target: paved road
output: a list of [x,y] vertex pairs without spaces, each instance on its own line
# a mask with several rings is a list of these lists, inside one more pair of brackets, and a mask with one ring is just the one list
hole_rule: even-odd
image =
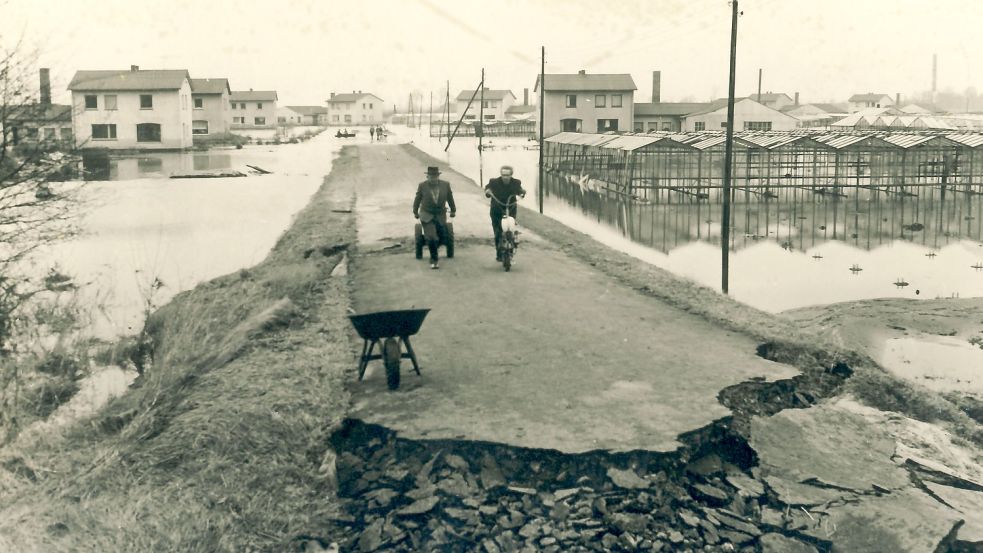
[[667,451],[678,447],[677,436],[730,414],[715,398],[722,388],[759,376],[769,380],[797,375],[795,368],[763,360],[755,355],[756,343],[612,281],[595,268],[571,258],[546,241],[527,234],[509,274],[495,261],[486,201],[475,183],[444,167],[442,177],[451,182],[459,206],[455,227],[459,243],[454,260],[443,260],[438,272],[413,257],[411,204],[417,183],[423,179],[426,165],[401,146],[373,145],[359,147],[357,200],[358,248],[351,261],[355,308],[359,313],[424,306],[432,310],[420,333],[412,339],[424,373],[418,378],[403,361],[403,386],[396,392],[388,392],[381,364],[373,361],[362,383],[353,382],[354,417],[389,427],[410,438],[482,440],[575,453],[598,449],[621,451],[640,449]]

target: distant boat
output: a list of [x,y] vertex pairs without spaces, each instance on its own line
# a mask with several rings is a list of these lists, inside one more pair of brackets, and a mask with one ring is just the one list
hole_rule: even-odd
[[926,253],[925,256],[931,258],[933,258],[937,256],[936,252],[932,251]]
[[977,262],[977,263],[971,266],[971,268],[973,268],[977,270],[983,270],[983,263]]
[[817,253],[817,254],[812,255],[812,258],[818,260],[824,259],[822,255]]
[[860,273],[863,269],[857,264],[853,264],[850,268],[849,270],[855,274]]
[[894,284],[899,288],[905,287],[909,285],[909,283],[902,278],[899,277],[895,282]]

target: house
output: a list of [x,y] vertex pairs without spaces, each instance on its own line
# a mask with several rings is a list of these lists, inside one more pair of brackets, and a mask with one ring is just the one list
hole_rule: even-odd
[[[562,132],[604,132],[632,129],[634,92],[637,88],[630,74],[588,74],[582,70],[575,74],[544,74],[544,134],[549,136]],[[535,91],[539,91],[540,83],[537,77]]]
[[192,105],[192,134],[194,139],[206,139],[212,137],[223,137],[228,134],[231,123],[230,107],[231,95],[231,90],[228,79],[222,78],[191,79]]
[[634,103],[634,132],[663,131],[681,131],[684,125],[685,117],[691,114],[701,112],[709,107],[711,103],[665,102],[653,102],[649,103]]
[[40,93],[38,102],[9,106],[4,110],[0,110],[0,129],[3,133],[0,142],[1,147],[11,147],[25,142],[61,146],[67,144],[73,147],[72,116],[72,106],[51,104],[50,76],[49,69],[43,67],[40,71]]
[[848,114],[849,110],[847,106],[842,104],[820,103],[811,103],[788,107],[780,111],[794,117],[809,116]]
[[787,94],[783,93],[775,93],[770,92],[757,95],[759,94],[753,94],[748,97],[756,101],[761,104],[776,110],[780,110],[787,106],[793,105],[797,102]]
[[878,108],[894,106],[895,102],[888,94],[868,93],[866,94],[856,94],[850,97],[848,101],[849,112],[853,113],[868,108]]
[[538,121],[539,117],[539,107],[535,105],[513,105],[506,109],[505,116],[505,120],[509,121],[526,120]]
[[278,99],[276,91],[255,91],[251,89],[247,91],[233,91],[230,95],[230,105],[232,117],[231,129],[240,128],[274,127],[276,122],[276,103]]
[[[759,103],[749,98],[735,99],[734,108],[734,130],[760,130],[764,131],[777,130],[790,130],[799,126],[796,118]],[[684,119],[682,131],[722,130],[727,128],[728,102],[726,98],[717,100],[701,111],[689,114]]]
[[[327,108],[322,106],[285,106],[286,111],[281,114],[278,109],[278,124],[320,125],[327,125]],[[285,119],[281,122],[281,116]]]
[[461,91],[456,98],[456,113],[459,118],[463,115],[463,121],[470,121],[477,120],[480,112],[485,121],[501,121],[507,119],[507,110],[515,104],[517,100],[516,96],[509,90],[496,90],[485,88],[483,91],[469,90]]
[[384,123],[384,100],[373,94],[360,91],[354,91],[350,94],[346,93],[332,93],[327,101],[327,110],[328,124],[337,126],[370,125],[376,125]]
[[899,108],[901,112],[907,114],[920,115],[929,114],[933,113],[933,110],[914,103],[912,103]]
[[183,149],[192,147],[192,129],[193,111],[191,105],[192,92],[188,70],[141,70],[135,65],[128,70],[81,70],[76,72],[68,87],[72,94],[73,130],[76,145],[81,148],[138,149]]

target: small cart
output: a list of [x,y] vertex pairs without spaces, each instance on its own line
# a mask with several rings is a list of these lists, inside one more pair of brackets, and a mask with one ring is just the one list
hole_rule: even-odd
[[[366,368],[370,361],[379,359],[383,360],[386,371],[387,384],[390,390],[398,389],[400,382],[400,359],[410,359],[417,374],[421,375],[415,354],[408,338],[417,333],[430,310],[426,309],[406,310],[387,311],[348,316],[355,329],[364,342],[359,364],[359,382],[363,379]],[[373,354],[374,349],[381,341],[380,354]],[[406,353],[401,352],[401,343],[405,345]]]

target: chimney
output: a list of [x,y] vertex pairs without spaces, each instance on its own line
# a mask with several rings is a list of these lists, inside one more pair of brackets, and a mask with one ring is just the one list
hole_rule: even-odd
[[524,107],[529,105],[529,90],[528,88],[524,88],[524,98],[523,103]]
[[578,73],[580,75],[586,75],[586,71],[582,69],[583,70],[579,70]]
[[43,105],[51,105],[50,68],[40,68],[40,103]]
[[137,65],[131,65],[130,68],[131,71],[137,71],[139,70],[139,66]]
[[896,93],[895,104],[896,107],[899,107],[901,104],[901,95],[900,93]]
[[653,71],[652,76],[652,103],[661,103],[661,71]]
[[335,93],[333,92],[330,93],[330,98],[334,98],[335,97]]
[[794,95],[794,104],[795,106],[799,106],[799,92],[795,92]]

